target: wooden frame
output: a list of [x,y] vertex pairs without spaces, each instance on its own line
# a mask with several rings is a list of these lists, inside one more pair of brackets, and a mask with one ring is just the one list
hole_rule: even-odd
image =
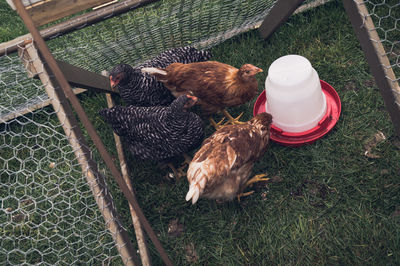
[[74,0],[73,3],[69,0],[44,0],[25,7],[37,27],[77,13],[87,9],[102,5],[111,1],[112,0]]
[[354,30],[358,38],[367,60],[371,71],[379,88],[387,110],[391,118],[396,134],[400,137],[400,89],[394,73],[391,67],[384,48],[377,33],[373,22],[370,16],[363,0],[343,0],[344,6],[352,24]]
[[28,71],[34,70],[43,84],[48,95],[51,103],[54,109],[66,135],[81,167],[83,174],[85,175],[95,200],[104,218],[105,223],[117,245],[116,246],[125,265],[139,265],[139,261],[136,255],[132,244],[126,231],[121,225],[118,214],[114,206],[113,201],[109,194],[104,177],[99,172],[97,168],[97,164],[91,159],[87,144],[84,139],[82,130],[78,125],[74,115],[64,96],[60,94],[60,90],[55,90],[59,86],[56,79],[50,77],[48,70],[42,62],[35,48],[31,42],[19,51],[24,64]]
[[[108,6],[102,7],[101,9],[80,15],[72,18],[68,20],[45,29],[41,30],[40,34],[45,41],[53,37],[58,35],[67,33],[83,27],[91,25],[95,23],[126,12],[144,5],[154,2],[159,0],[125,0],[123,1],[119,1]],[[0,44],[0,56],[7,54],[13,53],[17,50],[19,46],[24,45],[24,43],[32,40],[31,34],[25,34],[13,40]]]
[[[58,85],[55,91],[60,100],[59,103],[66,111],[68,118],[73,122],[71,129],[79,133],[81,130],[72,112],[71,105],[76,112],[79,118],[96,147],[122,192],[128,201],[134,208],[138,216],[143,227],[159,253],[165,265],[173,265],[172,263],[142,211],[137,201],[135,196],[128,187],[120,172],[115,165],[111,156],[107,151],[103,143],[93,125],[89,119],[83,108],[73,91],[51,52],[35,26],[33,21],[22,4],[21,0],[13,0],[19,14],[25,25],[32,35],[35,44],[42,57],[48,72],[52,74],[53,79]],[[90,167],[85,169],[93,170],[86,173],[90,175],[97,167],[96,162],[91,158],[89,149],[82,134],[78,134],[76,140],[80,143],[85,143],[81,145],[83,153],[79,155],[88,159],[88,165]],[[130,254],[131,261],[135,259],[135,265],[138,260],[136,254]]]

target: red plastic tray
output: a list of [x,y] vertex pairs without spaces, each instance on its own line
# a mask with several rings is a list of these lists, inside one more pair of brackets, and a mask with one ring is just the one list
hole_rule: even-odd
[[[339,118],[341,111],[341,102],[339,96],[333,87],[324,81],[320,79],[322,90],[325,95],[327,103],[327,108],[326,113],[319,122],[318,125],[311,129],[303,132],[294,133],[286,132],[272,124],[271,129],[271,134],[270,138],[274,141],[283,145],[290,146],[299,146],[312,143],[326,134],[332,129],[337,122]],[[265,91],[263,91],[258,97],[255,103],[253,111],[254,116],[262,112],[266,112],[266,100]]]

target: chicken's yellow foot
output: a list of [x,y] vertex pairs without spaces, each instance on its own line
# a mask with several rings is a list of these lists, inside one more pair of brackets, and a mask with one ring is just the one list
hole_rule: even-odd
[[212,117],[209,117],[209,120],[212,126],[217,130],[220,128],[222,123],[225,119],[224,117],[220,122],[216,123]]
[[[256,182],[265,181],[267,181],[271,179],[269,178],[264,178],[268,175],[266,174],[259,174],[257,175],[256,175],[252,178],[247,181],[243,187],[243,190],[250,185]],[[243,192],[238,194],[237,196],[238,202],[240,202],[240,198],[243,197],[248,196],[254,193],[254,191],[250,191],[248,192]]]
[[238,194],[237,197],[238,202],[240,202],[240,198],[243,197],[248,196],[254,193],[254,191],[248,191],[250,192],[246,192]]
[[267,181],[271,179],[269,178],[263,178],[267,176],[267,174],[259,174],[257,175],[256,175],[252,178],[250,179],[246,182],[244,187],[247,187],[252,184],[256,182],[265,181]]
[[229,123],[234,124],[244,124],[247,122],[243,122],[239,121],[239,120],[243,114],[242,112],[238,117],[234,118],[224,109],[223,108],[222,112],[229,121]]

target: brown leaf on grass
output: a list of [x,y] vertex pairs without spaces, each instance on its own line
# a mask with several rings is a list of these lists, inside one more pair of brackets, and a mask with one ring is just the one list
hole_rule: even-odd
[[197,262],[198,262],[199,258],[197,252],[196,252],[194,244],[192,242],[190,243],[185,245],[186,259],[188,263],[193,264]]
[[345,90],[352,90],[357,92],[359,89],[354,82],[350,81],[351,82],[346,83],[344,87]]
[[392,218],[395,218],[400,216],[400,206],[397,206],[396,208],[391,215]]
[[373,78],[369,79],[368,79],[364,81],[364,85],[368,87],[372,87],[371,88],[375,86],[375,79]]
[[393,142],[394,145],[399,149],[400,149],[400,140],[397,136]]
[[271,177],[269,181],[273,183],[278,183],[283,182],[283,178],[277,175],[276,175],[272,177]]
[[379,158],[382,157],[378,154],[372,152],[372,149],[376,147],[379,143],[380,143],[387,139],[386,138],[384,134],[380,131],[376,131],[378,132],[370,139],[365,143],[365,148],[366,150],[364,154],[366,157],[376,159],[374,158]]
[[183,225],[178,223],[178,219],[171,220],[168,226],[168,235],[174,237],[179,237],[184,231],[184,227]]
[[24,219],[25,221],[26,216],[23,214],[17,214],[12,216],[12,221],[18,223],[23,221]]

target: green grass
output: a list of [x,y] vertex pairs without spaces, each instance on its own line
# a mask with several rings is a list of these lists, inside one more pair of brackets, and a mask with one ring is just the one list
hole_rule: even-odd
[[[219,204],[201,198],[195,206],[183,200],[188,188],[187,180],[169,181],[163,177],[168,173],[152,162],[143,162],[128,156],[137,198],[146,216],[175,265],[303,265],[318,264],[395,265],[400,264],[400,183],[399,179],[400,141],[395,135],[393,127],[359,44],[340,1],[334,1],[323,6],[292,17],[267,40],[262,40],[256,30],[239,35],[212,48],[213,59],[238,66],[244,63],[251,63],[265,69],[258,77],[262,93],[269,65],[276,59],[286,54],[301,54],[309,59],[321,78],[333,86],[341,97],[342,111],[339,121],[331,132],[313,144],[294,148],[282,146],[272,142],[267,152],[254,167],[254,174],[265,172],[281,182],[255,185],[254,194],[238,202]],[[80,96],[81,102],[110,152],[116,155],[111,131],[97,114],[98,110],[106,106],[104,95],[88,93]],[[108,179],[114,201],[134,242],[135,238],[126,201],[112,178]],[[386,136],[386,140],[378,143],[372,150],[379,158],[365,157],[366,145],[379,130]],[[235,116],[244,111],[243,121],[251,118],[254,100],[240,107],[229,109]],[[185,228],[179,236],[168,235],[168,224],[175,219]],[[153,246],[149,243],[154,265],[160,265],[161,261]],[[207,126],[207,133],[211,134],[214,130]]]

